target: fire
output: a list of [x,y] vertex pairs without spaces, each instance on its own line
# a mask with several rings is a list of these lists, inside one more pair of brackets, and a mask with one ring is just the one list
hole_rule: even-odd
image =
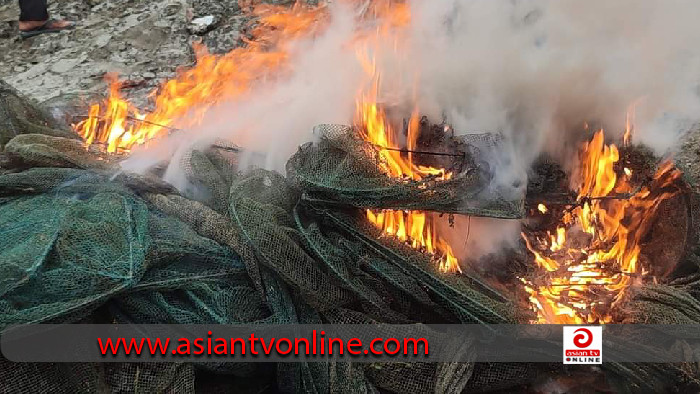
[[[222,56],[210,54],[203,46],[194,46],[197,60],[195,67],[180,72],[176,78],[166,82],[158,91],[153,93],[154,110],[143,114],[121,94],[120,86],[115,77],[110,86],[110,96],[105,102],[91,106],[87,119],[75,125],[75,129],[83,138],[86,145],[101,144],[109,152],[123,152],[168,134],[174,128],[183,128],[198,124],[207,111],[218,103],[243,98],[259,81],[268,81],[283,77],[288,70],[293,39],[312,35],[322,27],[329,16],[324,6],[310,7],[297,3],[291,8],[266,5],[256,5],[257,1],[239,1],[242,9],[252,8],[258,24],[252,33],[254,39]],[[395,48],[399,40],[393,34],[410,23],[410,9],[405,2],[390,0],[376,0],[365,4],[359,17],[374,23],[367,23],[371,28],[358,31],[352,45],[358,55],[358,60],[372,82],[367,92],[359,95],[355,122],[363,133],[363,138],[375,145],[381,158],[382,169],[388,176],[417,180],[432,177],[437,180],[450,178],[451,174],[442,169],[423,166],[414,163],[412,154],[405,155],[397,150],[401,144],[378,102],[379,76],[374,58],[369,55],[368,47],[381,42],[391,42]],[[407,242],[413,247],[435,255],[443,272],[461,270],[449,244],[437,235],[438,215],[422,212],[387,211],[379,212],[367,211],[367,218],[385,233]],[[418,113],[417,108],[411,117],[409,132],[404,145],[409,150],[413,149],[418,137]],[[358,0],[343,0],[352,3]]]
[[671,163],[665,163],[659,168],[649,184],[637,189],[630,184],[631,170],[625,167],[622,176],[618,176],[615,167],[619,160],[619,151],[615,145],[606,145],[602,129],[582,149],[580,167],[575,177],[578,183],[578,206],[563,216],[562,223],[553,234],[548,232],[546,237],[522,234],[525,241],[543,275],[538,278],[522,279],[530,301],[534,306],[537,313],[536,323],[578,324],[589,323],[607,323],[611,321],[610,308],[630,285],[641,280],[646,273],[639,264],[640,244],[652,221],[657,208],[662,201],[674,195],[677,190],[672,184],[682,175]]
[[[356,122],[364,134],[364,138],[378,148],[382,169],[391,176],[409,178],[413,180],[420,180],[427,177],[433,177],[439,180],[449,180],[452,174],[441,169],[414,164],[410,151],[404,158],[398,146],[397,134],[386,118],[385,112],[377,104],[378,84],[375,80],[370,95],[363,95],[357,104]],[[407,151],[412,149],[418,136],[418,112],[414,111],[409,122],[407,141]]]
[[636,115],[636,109],[639,104],[646,98],[644,96],[637,99],[627,108],[625,120],[625,131],[623,135],[623,146],[630,146],[634,132],[634,126]]
[[635,115],[635,108],[634,103],[628,110],[626,114],[625,123],[625,131],[623,137],[623,146],[629,146],[631,142],[633,131],[633,127]]
[[[378,102],[380,77],[375,60],[370,54],[370,48],[381,40],[399,42],[398,37],[391,34],[401,34],[399,30],[410,22],[410,10],[406,4],[388,1],[375,1],[368,12],[368,16],[380,19],[374,35],[358,36],[355,45],[358,59],[371,81],[370,87],[358,95],[355,123],[363,138],[377,148],[381,168],[388,176],[410,180],[420,180],[430,177],[437,180],[446,180],[451,178],[452,174],[442,169],[419,165],[414,162],[412,153],[407,151],[413,150],[418,139],[419,127],[419,110],[415,108],[408,123],[408,130],[405,141],[399,141],[399,135],[388,120],[386,114]],[[396,238],[407,243],[413,248],[432,254],[437,257],[440,270],[444,272],[462,272],[451,247],[438,233],[437,226],[439,218],[437,214],[419,211],[384,210],[380,211],[367,210],[366,215],[368,220],[385,234]]]
[[366,210],[367,219],[386,234],[408,243],[412,248],[422,250],[433,255],[438,256],[439,266],[440,270],[444,272],[461,272],[461,268],[449,244],[438,236],[436,230],[437,218],[435,214],[418,211],[398,211],[390,210],[378,211]]
[[197,124],[208,110],[220,102],[234,100],[242,97],[253,88],[256,83],[281,77],[287,70],[290,46],[294,39],[310,35],[322,26],[327,16],[323,6],[313,8],[297,4],[290,8],[280,6],[258,5],[251,12],[260,19],[252,33],[254,39],[246,42],[246,46],[236,48],[222,56],[210,54],[202,45],[195,45],[196,65],[192,68],[180,72],[176,78],[168,81],[152,94],[155,109],[148,113],[142,113],[121,95],[119,82],[113,79],[110,88],[110,96],[104,103],[92,105],[88,118],[74,126],[87,145],[95,143],[103,144],[108,152],[129,151],[133,146],[144,144],[152,139],[166,135],[174,127],[187,127]]
[[[366,214],[369,221],[388,235],[393,236],[408,243],[414,248],[439,256],[439,267],[444,272],[461,272],[458,262],[449,244],[437,234],[437,222],[439,218],[437,214],[418,211],[405,211],[387,210],[376,212],[368,209]],[[386,148],[398,149],[399,147],[395,140],[396,133],[387,120],[385,114],[374,101],[358,101],[357,123],[364,132],[366,140],[376,145],[381,159],[381,166],[386,174],[393,177],[416,180],[431,176],[439,180],[445,180],[450,178],[452,174],[442,169],[422,166],[414,164],[410,155],[405,158],[399,150],[381,149]],[[418,132],[409,128],[409,140],[412,133]],[[408,125],[416,123],[410,121]]]

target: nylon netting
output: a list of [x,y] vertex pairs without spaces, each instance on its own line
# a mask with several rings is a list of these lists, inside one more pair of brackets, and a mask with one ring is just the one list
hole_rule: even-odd
[[78,136],[70,131],[61,129],[58,122],[53,119],[48,113],[33,101],[22,95],[8,84],[0,79],[0,148],[6,144],[9,140],[19,135],[33,133],[64,137],[67,138],[78,139]]
[[[463,172],[447,183],[428,181],[420,184],[387,178],[378,171],[369,149],[343,129],[339,135],[302,148],[288,163],[289,177],[262,169],[239,173],[233,160],[216,149],[189,152],[181,162],[191,186],[180,193],[154,176],[122,173],[111,158],[87,150],[74,139],[57,136],[64,132],[17,126],[42,123],[34,104],[4,87],[0,94],[0,136],[8,136],[0,165],[0,331],[12,324],[38,322],[85,323],[263,324],[298,323],[523,323],[522,308],[474,275],[443,275],[429,256],[379,234],[361,215],[365,207],[442,210],[508,217],[520,209],[517,201],[504,211],[491,201],[479,203],[487,179],[479,169]],[[519,390],[553,369],[523,364],[484,364],[471,362],[399,364],[386,363],[354,364],[348,362],[256,364],[226,363],[93,364],[16,364],[0,359],[0,382],[8,392],[202,392],[261,391],[339,393],[414,392],[437,393]],[[700,312],[692,280],[672,286],[674,291],[653,289],[655,296],[631,296],[625,307],[643,314],[675,301],[672,322],[700,322]],[[604,364],[611,381],[628,381],[637,389],[671,389],[695,376],[684,365],[675,367]],[[466,196],[480,211],[461,210]],[[469,346],[457,350],[476,357]]]
[[438,180],[432,177],[417,180],[389,177],[381,169],[382,159],[377,147],[365,141],[353,127],[340,125],[322,125],[315,128],[317,142],[303,145],[287,164],[287,175],[294,184],[304,192],[303,198],[311,202],[367,208],[422,210],[503,218],[518,218],[523,216],[523,198],[508,198],[489,187],[492,174],[484,164],[488,150],[498,145],[498,138],[489,134],[479,134],[463,137],[462,141],[468,143],[468,149],[463,151],[463,157],[455,160],[456,173],[448,180]]

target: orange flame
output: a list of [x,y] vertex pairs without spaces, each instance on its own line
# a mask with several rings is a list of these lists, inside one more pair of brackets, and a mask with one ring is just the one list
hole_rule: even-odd
[[[128,151],[136,145],[140,145],[167,134],[172,127],[181,128],[197,124],[208,110],[221,101],[243,98],[259,81],[280,78],[288,71],[291,43],[294,39],[311,35],[322,27],[328,16],[324,6],[310,7],[297,3],[290,9],[279,6],[258,5],[256,0],[240,0],[241,9],[252,8],[258,24],[252,33],[254,40],[248,40],[245,47],[239,47],[222,56],[212,55],[202,46],[195,46],[197,62],[193,68],[180,72],[176,78],[165,83],[158,91],[153,93],[155,108],[152,112],[142,114],[121,95],[119,83],[114,80],[110,87],[110,97],[105,103],[92,105],[88,118],[74,126],[87,145],[98,143],[103,144],[108,152]],[[410,9],[404,2],[392,0],[375,0],[366,4],[360,17],[377,21],[376,28],[358,32],[353,43],[361,65],[372,82],[371,88],[358,99],[356,123],[363,132],[366,140],[377,146],[383,171],[389,176],[417,180],[430,176],[439,179],[449,179],[452,175],[444,170],[415,164],[411,153],[406,158],[400,152],[382,148],[399,148],[397,134],[386,119],[386,115],[378,104],[379,76],[374,58],[366,50],[370,44],[392,39],[392,34],[410,23]],[[393,211],[375,212],[367,211],[367,218],[386,233],[408,243],[413,247],[438,256],[442,271],[461,271],[449,244],[436,234],[438,217],[432,213]],[[418,113],[417,108],[411,117],[409,132],[406,142],[409,150],[414,147],[418,138]],[[395,48],[399,41],[396,35],[393,43]],[[358,0],[342,0],[353,3]]]
[[636,109],[639,104],[646,98],[644,96],[637,99],[627,108],[625,120],[625,131],[623,135],[623,146],[630,146],[634,132],[634,127],[636,115]]
[[168,134],[169,127],[187,127],[198,123],[209,109],[221,101],[237,99],[245,95],[257,82],[278,78],[285,74],[290,52],[290,41],[314,33],[326,19],[325,7],[321,6],[313,8],[296,3],[291,9],[280,6],[262,5],[254,7],[253,14],[259,18],[259,25],[251,32],[255,40],[247,40],[246,46],[236,48],[222,56],[212,55],[201,45],[194,45],[197,62],[193,68],[180,72],[176,78],[168,81],[157,91],[153,93],[155,108],[151,113],[142,114],[120,94],[120,84],[114,80],[110,87],[110,96],[105,103],[92,105],[88,118],[74,127],[88,145],[95,143],[105,144],[108,152],[128,151],[135,145],[145,144],[149,140]]
[[[406,179],[419,180],[431,176],[438,180],[449,180],[452,174],[441,169],[417,165],[413,163],[410,155],[405,159],[400,151],[382,148],[398,149],[396,133],[387,120],[384,112],[376,103],[377,84],[375,82],[372,95],[362,97],[357,104],[356,122],[359,129],[363,131],[365,139],[375,145],[381,160],[380,164],[383,171],[389,176]],[[438,218],[437,214],[418,211],[403,211],[387,210],[378,212],[367,210],[367,219],[386,234],[407,242],[414,248],[439,256],[439,268],[444,272],[461,272],[460,266],[449,244],[437,235],[437,224]],[[418,133],[416,121],[409,121],[408,141],[415,140],[412,136]]]
[[[368,46],[380,37],[386,41],[398,29],[407,25],[410,21],[410,11],[407,5],[388,1],[377,1],[371,10],[371,16],[381,18],[381,23],[376,30],[376,37],[359,37],[356,43],[358,59],[373,83],[366,92],[360,92],[356,107],[356,126],[363,134],[364,139],[376,146],[381,168],[388,176],[406,179],[419,180],[431,177],[437,180],[446,180],[451,178],[452,174],[442,169],[425,166],[414,163],[413,156],[410,152],[406,154],[398,150],[402,142],[398,139],[398,134],[387,119],[386,114],[378,102],[379,90],[379,75],[375,59],[369,55]],[[451,247],[438,233],[438,214],[419,211],[401,211],[391,210],[377,211],[367,210],[366,215],[369,221],[386,234],[409,244],[413,248],[435,255],[439,262],[439,268],[444,272],[462,272]],[[407,135],[403,143],[406,150],[413,150],[418,140],[419,128],[419,110],[415,108],[408,123]]]
[[[659,168],[650,184],[635,191],[629,183],[631,170],[625,169],[625,176],[618,177],[614,167],[619,160],[619,153],[616,145],[605,145],[603,130],[595,134],[592,140],[583,146],[578,174],[578,205],[570,215],[565,215],[555,234],[547,233],[547,237],[539,237],[522,234],[528,249],[533,253],[535,261],[544,274],[541,278],[521,279],[537,314],[536,323],[578,324],[587,323],[607,323],[611,321],[610,306],[620,298],[626,289],[645,274],[639,265],[640,241],[647,231],[659,204],[676,193],[676,187],[670,187],[682,174],[670,163],[666,163]],[[630,198],[616,198],[627,194]]]

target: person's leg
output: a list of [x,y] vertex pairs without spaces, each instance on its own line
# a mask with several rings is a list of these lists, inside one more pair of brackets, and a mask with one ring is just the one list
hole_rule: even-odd
[[49,20],[49,16],[47,8],[47,0],[19,0],[20,11],[19,26],[20,33],[27,35],[23,32],[33,32],[37,30],[52,31],[62,30],[67,28],[71,28],[74,24],[70,22],[62,20]]
[[36,22],[43,22],[48,21],[49,17],[47,9],[47,0],[19,0],[20,14],[19,22],[27,22],[31,21]]

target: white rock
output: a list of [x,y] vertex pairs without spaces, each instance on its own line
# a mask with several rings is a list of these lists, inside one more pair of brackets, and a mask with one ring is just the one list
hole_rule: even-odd
[[47,65],[43,63],[41,63],[33,66],[26,71],[16,76],[20,79],[31,79],[45,73],[47,69]]
[[59,74],[64,73],[72,69],[76,66],[81,63],[85,60],[85,56],[78,58],[72,58],[60,59],[55,61],[51,64],[49,68],[51,72]]
[[196,25],[202,25],[206,26],[211,25],[214,21],[215,17],[212,15],[196,18],[192,20],[192,23]]
[[107,45],[113,36],[110,34],[102,34],[95,39],[95,46],[99,48],[101,48]]
[[201,34],[205,33],[210,30],[211,27],[215,24],[216,20],[213,15],[207,15],[207,16],[196,18],[192,20],[188,26],[189,31],[194,34]]

